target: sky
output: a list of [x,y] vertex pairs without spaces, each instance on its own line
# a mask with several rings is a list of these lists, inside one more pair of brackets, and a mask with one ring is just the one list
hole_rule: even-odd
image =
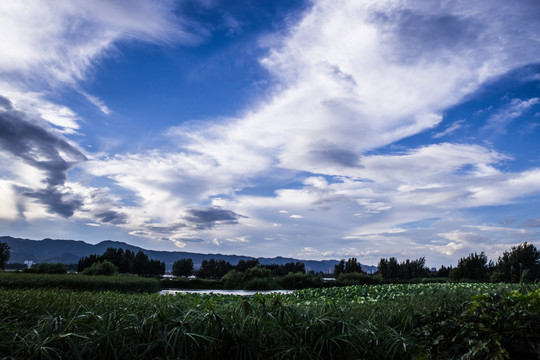
[[288,256],[304,259],[337,259],[355,257],[365,265],[377,264],[380,258],[414,259],[425,256],[427,266],[455,265],[460,257],[483,250],[491,260],[524,241],[540,247],[540,1],[534,0],[401,1],[377,0],[94,0],[23,0],[0,2],[0,227],[2,235],[30,238],[76,239],[95,244],[109,238],[150,249],[246,255],[259,257]]

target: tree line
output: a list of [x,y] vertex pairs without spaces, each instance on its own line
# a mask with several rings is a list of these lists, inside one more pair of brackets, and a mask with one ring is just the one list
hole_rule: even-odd
[[80,273],[92,274],[96,275],[101,274],[108,275],[112,273],[133,274],[148,276],[161,275],[165,274],[165,263],[158,260],[150,259],[144,252],[140,251],[136,253],[128,249],[116,248],[110,247],[101,256],[96,254],[81,258],[78,263],[77,270]]
[[275,264],[261,265],[258,259],[243,260],[239,260],[237,264],[233,265],[227,261],[213,259],[203,260],[199,269],[195,272],[193,262],[191,258],[178,259],[173,263],[172,272],[173,276],[189,276],[194,275],[199,278],[208,279],[220,279],[228,273],[233,270],[243,273],[253,268],[260,268],[268,270],[270,275],[280,277],[292,273],[305,273],[305,265],[301,262],[293,262],[282,264]]
[[[395,258],[381,258],[377,266],[377,271],[372,278],[387,281],[408,281],[415,278],[435,277],[446,278],[455,281],[471,280],[476,281],[508,282],[533,281],[540,279],[540,251],[532,244],[525,242],[506,251],[498,258],[497,262],[489,261],[484,252],[472,253],[465,257],[460,258],[455,268],[442,266],[436,271],[430,271],[425,265],[425,257],[400,262]],[[223,260],[209,259],[204,261],[196,272],[191,258],[184,258],[173,262],[172,274],[176,276],[194,276],[204,279],[222,279],[227,275],[229,280],[235,281],[269,277],[284,277],[290,274],[306,274],[304,262],[293,262],[282,264],[261,265],[257,259],[241,260],[235,265]],[[136,252],[119,248],[109,248],[101,255],[91,255],[80,259],[77,265],[77,271],[88,274],[101,274],[128,273],[142,275],[163,275],[165,271],[165,263],[150,258],[142,251]],[[366,273],[362,271],[361,265],[355,257],[347,260],[343,259],[334,267],[334,276],[343,282],[352,281],[373,282]],[[66,272],[66,267],[62,264],[34,264],[27,272],[62,273]],[[0,269],[4,269],[10,257],[10,248],[6,243],[0,242]]]
[[472,253],[465,257],[460,258],[455,268],[442,266],[437,271],[432,272],[425,267],[425,258],[421,258],[413,261],[408,260],[400,263],[393,257],[388,259],[382,258],[378,263],[376,276],[380,276],[384,280],[409,280],[420,277],[446,277],[454,281],[464,281],[464,280],[500,282],[518,282],[523,281],[530,282],[540,279],[540,251],[532,244],[525,242],[521,245],[512,247],[510,251],[506,251],[499,257],[497,262],[489,261],[484,252],[479,253]]

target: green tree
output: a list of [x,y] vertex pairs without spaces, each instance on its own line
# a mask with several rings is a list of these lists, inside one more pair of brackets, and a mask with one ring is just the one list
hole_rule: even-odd
[[180,259],[174,262],[172,268],[172,274],[175,276],[188,276],[192,275],[194,266],[193,261],[191,258],[183,258],[185,259]]
[[395,257],[388,258],[390,259],[381,258],[377,267],[378,269],[377,273],[381,275],[384,280],[392,280],[397,279],[399,270],[399,263]]
[[45,263],[35,264],[30,268],[24,269],[23,272],[30,273],[34,273],[57,274],[66,274],[67,272],[67,268],[65,264],[59,262],[57,263]]
[[272,277],[272,273],[270,269],[265,268],[263,267],[257,266],[249,269],[244,272],[244,274],[243,278],[245,281],[254,279],[255,278],[268,278]]
[[82,273],[85,275],[106,275],[108,276],[113,275],[118,272],[118,269],[114,264],[107,260],[103,260],[103,261],[92,264],[90,267],[84,269]]
[[483,281],[487,280],[488,276],[488,261],[487,257],[484,252],[479,253],[481,254],[473,253],[469,254],[467,257],[460,258],[456,267],[450,271],[449,277],[453,280],[458,280],[467,279],[472,280]]
[[494,281],[514,282],[514,283],[522,281],[534,281],[540,277],[540,251],[538,251],[534,245],[525,242],[516,247],[512,247],[510,251],[505,251],[502,257],[499,257],[492,279]]
[[165,263],[158,260],[150,259],[148,263],[148,275],[163,275],[165,272]]
[[0,242],[0,269],[5,269],[5,266],[8,261],[9,260],[11,255],[10,252],[10,248],[8,244],[3,242]]
[[208,259],[210,260],[203,260],[200,268],[195,275],[200,278],[215,279],[220,279],[231,270],[234,268],[228,261],[222,260]]
[[235,267],[236,270],[240,272],[244,272],[249,269],[259,265],[259,263],[258,259],[251,259],[249,260],[239,260],[236,266]]
[[363,272],[360,263],[358,263],[356,258],[349,258],[346,263],[344,272],[347,273],[361,273]]
[[134,263],[133,270],[134,268],[134,273],[141,275],[145,275],[149,274],[148,269],[149,259],[147,255],[143,252],[142,251],[138,251],[134,259]]
[[345,272],[345,260],[343,259],[341,259],[339,263],[334,266],[334,277],[338,279],[339,275]]

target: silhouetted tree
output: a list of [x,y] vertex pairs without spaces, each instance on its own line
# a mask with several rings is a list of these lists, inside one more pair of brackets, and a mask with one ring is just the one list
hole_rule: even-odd
[[282,264],[273,264],[263,265],[262,267],[269,269],[272,273],[273,276],[281,277],[286,275],[290,273],[305,273],[305,264],[302,262],[289,262]]
[[360,263],[358,263],[356,258],[349,258],[346,263],[345,266],[344,272],[347,273],[359,273],[363,272]]
[[149,260],[147,255],[141,251],[138,251],[134,259],[134,271],[136,274],[143,275],[148,275],[149,273],[148,268]]
[[200,278],[219,279],[224,276],[228,272],[234,268],[228,261],[222,260],[208,259],[210,260],[204,260],[202,261],[200,269],[196,272],[196,276]]
[[424,277],[428,275],[429,271],[425,266],[425,258],[423,257],[412,261],[408,259],[402,263],[398,263],[397,259],[393,257],[387,259],[381,258],[378,267],[378,275],[379,273],[384,280],[395,280],[397,279],[408,280],[419,277]]
[[165,263],[161,261],[153,259],[150,259],[148,263],[148,275],[163,275],[165,272]]
[[10,258],[10,248],[8,244],[3,242],[0,242],[0,269],[5,269],[5,266],[8,261]]
[[190,258],[183,258],[185,259],[180,259],[174,262],[172,268],[172,274],[175,276],[188,276],[192,275],[194,266],[193,264],[193,260]]
[[334,277],[338,279],[339,275],[345,272],[345,260],[343,259],[341,259],[339,263],[334,266]]
[[487,257],[484,252],[479,253],[481,254],[472,253],[465,257],[460,258],[458,262],[457,267],[450,271],[449,276],[452,280],[457,280],[468,279],[473,280],[484,281],[488,279],[488,261]]
[[144,252],[140,251],[136,254],[132,251],[128,249],[127,250],[112,248],[108,248],[101,256],[95,255],[91,255],[80,259],[77,266],[78,272],[82,272],[87,268],[97,263],[101,263],[105,261],[109,262],[114,265],[119,273],[132,273],[142,275],[163,275],[165,271],[165,265],[163,262],[156,260],[150,260]]
[[452,266],[448,267],[446,267],[443,265],[441,265],[441,266],[437,271],[435,275],[435,276],[440,277],[449,277],[449,273],[452,268]]
[[516,247],[512,247],[511,251],[505,251],[502,257],[499,257],[492,279],[494,281],[514,282],[527,281],[534,281],[540,277],[540,251],[538,251],[534,245],[525,242]]
[[239,260],[236,266],[235,267],[236,270],[240,272],[244,272],[249,269],[259,265],[259,263],[258,259],[251,259],[249,260]]

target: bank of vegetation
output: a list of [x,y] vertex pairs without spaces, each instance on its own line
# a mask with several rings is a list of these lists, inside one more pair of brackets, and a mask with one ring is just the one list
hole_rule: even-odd
[[514,359],[537,359],[540,340],[540,288],[532,284],[447,283],[443,284],[393,284],[356,286],[301,290],[289,295],[269,294],[244,297],[221,295],[183,295],[121,294],[117,292],[93,292],[52,289],[8,290],[0,287],[0,358],[27,359],[214,359]]
[[[191,260],[183,259],[176,264],[176,278],[160,279],[145,272],[121,273],[119,264],[126,252],[113,249],[106,252],[107,256],[92,256],[79,274],[67,273],[63,264],[38,264],[21,272],[0,272],[0,359],[210,359],[539,359],[540,352],[540,286],[538,269],[540,254],[534,246],[525,243],[504,253],[496,263],[488,261],[484,254],[472,254],[459,260],[456,267],[427,271],[423,258],[398,262],[395,258],[381,259],[376,275],[365,274],[354,257],[336,264],[334,281],[324,282],[320,274],[306,273],[302,263],[275,265],[260,265],[256,260],[240,262],[234,266],[225,262],[207,260],[195,273]],[[163,287],[204,288],[307,288],[290,294],[258,294],[247,297],[214,294],[158,295],[157,291]]]

